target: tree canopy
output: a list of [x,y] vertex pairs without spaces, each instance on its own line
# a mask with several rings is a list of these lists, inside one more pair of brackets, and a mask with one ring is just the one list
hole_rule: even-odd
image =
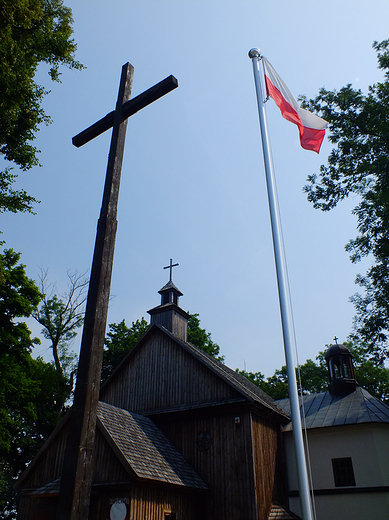
[[[383,401],[389,401],[389,369],[382,364],[377,364],[372,357],[368,346],[359,341],[345,343],[353,356],[353,363],[358,384],[365,389],[371,394]],[[296,369],[296,376],[298,381],[300,380],[303,395],[328,391],[329,379],[326,361],[325,360],[325,351],[320,351],[315,361],[309,359],[303,364]],[[274,399],[280,399],[287,398],[289,395],[286,366],[282,366],[281,369],[276,369],[273,375],[267,378],[260,372],[248,372],[236,369],[237,371],[246,377]]]
[[124,319],[118,324],[114,323],[109,325],[109,330],[105,342],[105,348],[103,353],[103,357],[101,378],[102,382],[106,380],[113,371],[119,364],[128,352],[130,352],[139,339],[143,336],[148,327],[147,321],[142,316],[141,320],[134,321],[129,329],[126,324]]
[[31,351],[33,346],[39,343],[38,338],[32,338],[26,323],[19,320],[30,317],[42,297],[34,281],[27,277],[24,265],[20,263],[20,254],[8,248],[0,254],[0,469],[0,518],[15,518],[15,495],[12,489],[15,480],[39,448],[42,442],[51,432],[57,420],[54,404],[58,397],[57,379],[54,365],[31,357]]
[[32,313],[33,318],[42,326],[42,334],[45,339],[49,340],[58,382],[58,388],[57,399],[55,407],[58,413],[63,412],[66,401],[72,396],[74,377],[77,366],[77,355],[70,350],[69,345],[77,334],[77,330],[83,324],[84,318],[86,295],[89,280],[85,278],[85,274],[80,274],[76,271],[72,273],[68,270],[68,291],[61,295],[55,294],[56,286],[47,282],[48,270],[41,270],[40,283],[40,289],[42,296],[42,300]]
[[[44,64],[48,65],[50,78],[55,81],[59,81],[59,67],[64,65],[72,69],[79,69],[83,67],[75,58],[76,45],[72,37],[72,14],[70,9],[64,6],[62,0],[0,0],[0,152],[6,160],[17,165],[24,171],[39,164],[37,156],[39,150],[30,143],[35,139],[40,124],[49,124],[51,120],[42,107],[42,100],[48,92],[43,86],[37,84],[34,78],[39,65]],[[11,187],[15,177],[8,168],[0,174],[0,211],[32,211],[32,206],[36,200],[24,191],[14,191]]]
[[204,329],[200,327],[200,323],[199,314],[195,313],[196,314],[190,314],[190,318],[188,324],[188,342],[199,348],[211,356],[217,359],[222,362],[224,361],[224,356],[219,356],[220,348],[218,344],[214,343],[211,337],[211,333],[209,333]]
[[24,265],[19,263],[21,254],[7,248],[0,256],[0,352],[8,355],[11,351],[21,355],[31,350],[32,345],[39,340],[31,340],[29,331],[26,324],[17,320],[17,318],[30,316],[41,299],[41,295],[34,281],[26,276]]
[[355,195],[357,203],[353,210],[357,220],[358,235],[349,241],[346,247],[352,262],[358,262],[362,257],[371,256],[372,264],[365,274],[357,276],[356,283],[364,290],[363,294],[357,294],[352,297],[356,310],[354,326],[355,337],[363,340],[378,360],[382,361],[389,354],[388,341],[389,319],[389,62],[389,39],[379,43],[374,41],[373,46],[377,53],[379,67],[384,73],[384,81],[370,85],[367,95],[349,84],[337,91],[330,91],[322,88],[316,98],[309,100],[302,98],[305,107],[317,113],[329,122],[329,140],[334,146],[328,158],[327,165],[321,166],[319,175],[313,174],[308,177],[308,183],[304,188],[309,200],[315,208],[325,211],[332,210],[340,201]]

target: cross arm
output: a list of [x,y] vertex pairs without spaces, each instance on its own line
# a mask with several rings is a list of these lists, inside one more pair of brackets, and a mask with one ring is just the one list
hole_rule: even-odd
[[[128,101],[122,105],[122,116],[124,120],[161,97],[178,87],[178,80],[173,76],[171,75],[160,82],[134,98]],[[115,112],[113,111],[89,127],[72,138],[72,142],[74,146],[79,147],[85,144],[105,131],[113,126],[113,121]]]

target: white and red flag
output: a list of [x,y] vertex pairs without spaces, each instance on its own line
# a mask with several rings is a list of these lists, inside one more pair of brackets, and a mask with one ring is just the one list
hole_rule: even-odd
[[264,56],[263,58],[265,80],[267,95],[273,99],[281,111],[283,117],[287,120],[297,125],[299,129],[301,146],[305,149],[314,151],[318,154],[325,134],[325,129],[328,125],[327,121],[312,113],[300,107],[288,88],[269,62]]

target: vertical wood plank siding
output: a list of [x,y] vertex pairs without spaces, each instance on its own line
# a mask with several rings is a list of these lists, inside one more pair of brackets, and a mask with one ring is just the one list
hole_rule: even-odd
[[44,485],[52,482],[61,476],[64,454],[69,425],[67,424],[58,434],[50,444],[35,465],[34,470],[29,474],[24,483],[23,487],[35,489]]
[[257,497],[258,519],[267,519],[270,512],[272,501],[275,500],[280,503],[287,504],[285,495],[283,492],[283,487],[282,470],[279,466],[281,465],[280,446],[281,441],[280,434],[280,427],[266,423],[256,414],[252,414],[253,459],[255,478],[255,486]]
[[180,339],[185,342],[187,341],[187,334],[188,324],[187,318],[182,316],[180,313],[173,309],[172,308],[169,312],[153,313],[151,317],[151,323],[155,323],[161,325],[171,332]]
[[102,492],[98,494],[91,507],[90,519],[105,520],[109,517],[109,508],[116,499],[123,500],[128,503],[129,512],[126,519],[137,520],[164,520],[164,513],[175,511],[177,520],[203,520],[202,498],[188,493],[179,493],[168,488],[163,490],[154,487],[150,487],[140,484],[134,484],[114,493],[110,492]]
[[25,481],[21,493],[20,503],[18,509],[18,520],[54,520],[55,509],[57,502],[57,496],[45,498],[33,497],[29,495],[30,492],[59,478],[61,474],[68,431],[68,423],[58,433],[37,462]]
[[118,459],[117,456],[107,442],[101,433],[97,429],[96,433],[94,459],[93,478],[93,484],[96,484],[110,482],[130,482],[131,480],[130,476],[125,470]]
[[[180,422],[157,424],[183,454],[185,458],[196,470],[210,488],[209,500],[201,518],[212,520],[257,520],[254,486],[254,475],[252,465],[252,454],[250,413],[240,414],[240,424],[235,423],[236,412],[224,415],[210,416],[184,419]],[[207,432],[211,435],[212,443],[209,449],[201,451],[196,445],[197,435],[202,432]]]
[[199,403],[238,395],[236,391],[218,377],[173,340],[157,329],[154,334],[143,347],[132,354],[128,360],[116,374],[114,379],[102,389],[100,399],[115,406],[135,412],[139,411],[163,409],[184,404]]

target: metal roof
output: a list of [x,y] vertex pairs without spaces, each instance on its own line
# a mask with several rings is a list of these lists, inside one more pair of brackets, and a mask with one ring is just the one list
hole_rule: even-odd
[[150,419],[144,416],[121,409],[99,401],[97,416],[99,424],[107,440],[115,450],[124,465],[140,479],[152,480],[182,486],[201,489],[207,489],[206,484],[165,436]]
[[[337,396],[331,395],[328,391],[316,394],[307,395],[303,396],[304,415],[307,429],[319,428],[333,426],[347,425],[365,423],[389,423],[389,407],[371,394],[359,386],[355,391],[345,396]],[[290,403],[289,399],[276,400],[276,404],[286,413],[290,416]],[[284,428],[284,432],[293,430],[291,421]]]

